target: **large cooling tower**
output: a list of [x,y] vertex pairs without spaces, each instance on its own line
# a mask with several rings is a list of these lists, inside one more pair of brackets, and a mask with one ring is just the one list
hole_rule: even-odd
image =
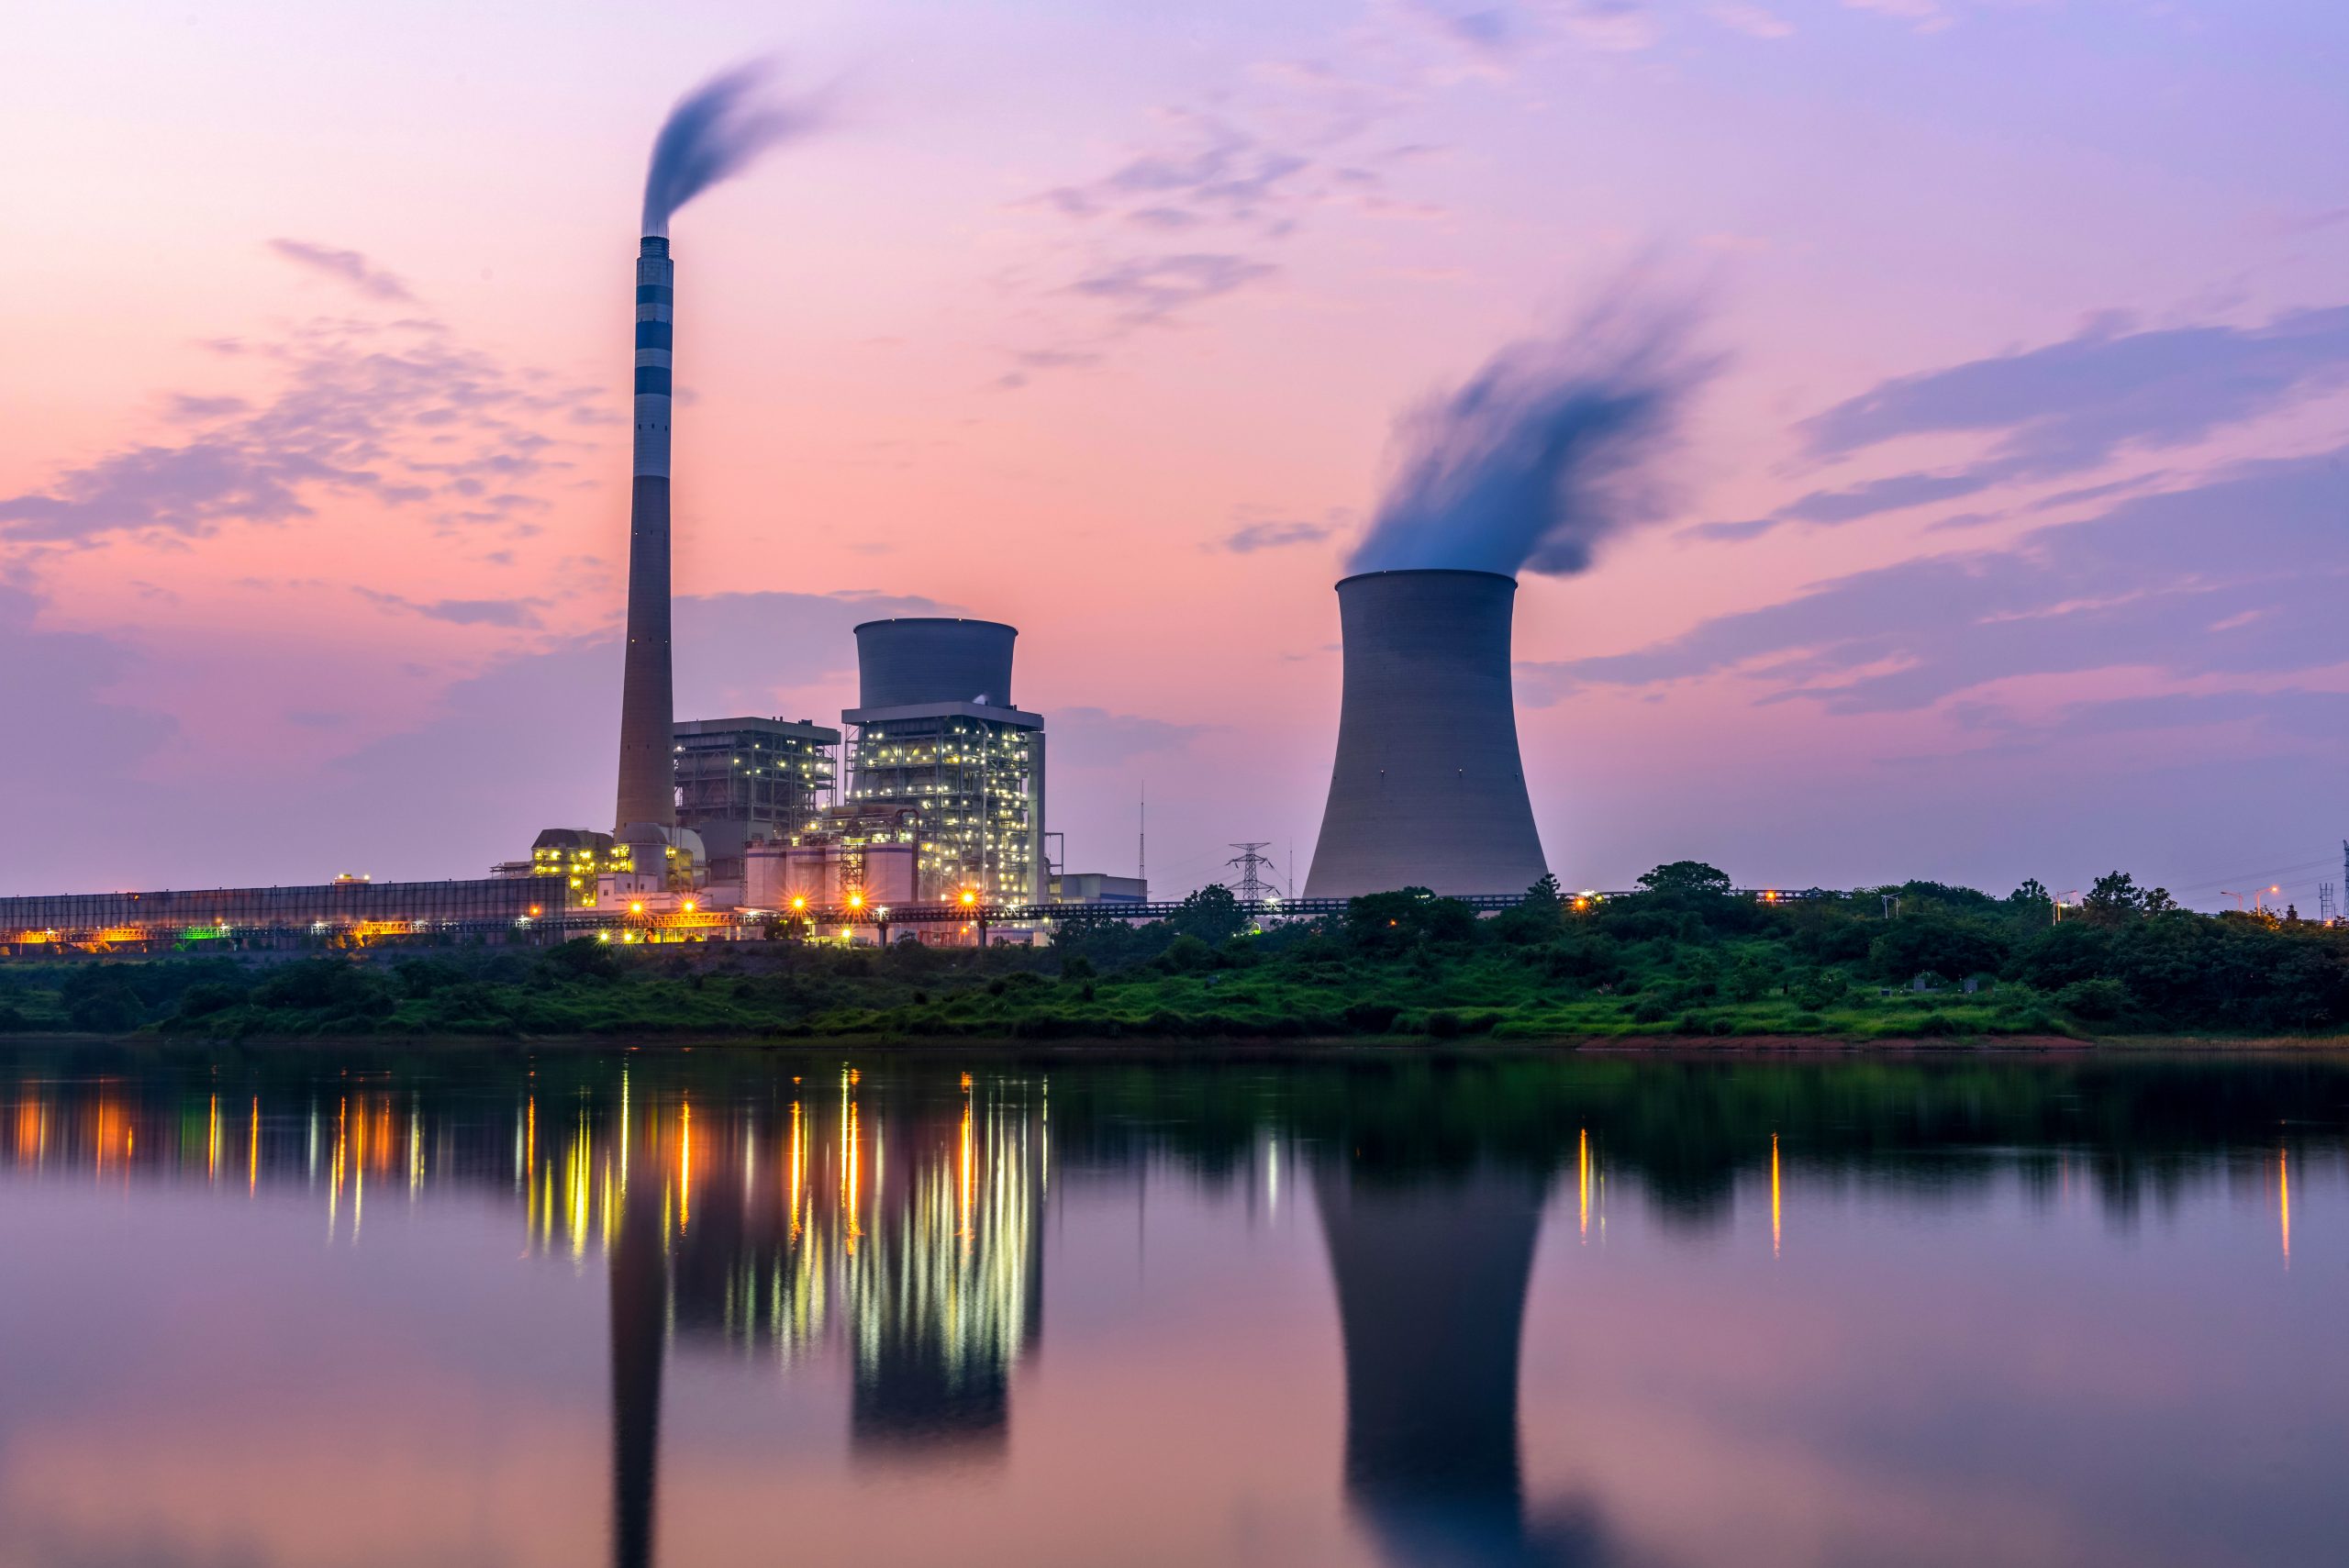
[[855,626],[860,670],[860,709],[881,709],[942,703],[973,703],[1004,709],[1013,706],[1010,686],[1016,628],[997,622],[946,617],[901,617],[864,623]]
[[1363,573],[1338,583],[1343,641],[1342,704],[1335,764],[1321,828],[1304,893],[1307,897],[1347,897],[1417,885],[1443,895],[1521,893],[1547,871],[1523,776],[1515,728],[1510,661],[1514,578],[1463,569]]
[[670,434],[672,404],[673,264],[665,237],[644,236],[637,265],[631,519],[616,832],[641,824],[672,830],[675,827],[671,623]]

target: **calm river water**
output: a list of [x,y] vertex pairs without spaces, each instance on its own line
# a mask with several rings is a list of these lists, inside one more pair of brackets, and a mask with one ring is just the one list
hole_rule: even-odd
[[0,1065],[0,1564],[199,1568],[366,1564],[1141,1564],[2110,1565],[2339,1564],[2349,1548],[2349,1063],[2310,1059],[1350,1060],[1199,1064],[712,1051],[140,1054],[14,1049]]

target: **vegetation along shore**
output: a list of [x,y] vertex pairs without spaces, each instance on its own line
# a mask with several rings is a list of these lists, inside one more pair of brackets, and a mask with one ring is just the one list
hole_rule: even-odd
[[0,1031],[219,1038],[396,1036],[1150,1040],[1624,1040],[1666,1035],[1868,1040],[2044,1036],[2283,1037],[2349,1030],[2349,929],[2266,912],[2190,913],[2121,873],[2100,879],[2083,904],[2060,910],[2034,882],[2004,897],[1923,881],[1782,903],[1738,895],[1713,867],[1684,861],[1648,873],[1636,895],[1575,900],[1544,880],[1521,906],[1489,917],[1414,889],[1359,898],[1336,919],[1258,924],[1222,887],[1202,889],[1173,918],[1137,926],[1099,916],[1071,918],[1050,947],[853,949],[794,940],[648,950],[579,940],[546,950],[413,947],[284,958],[103,958],[17,963],[0,970]]

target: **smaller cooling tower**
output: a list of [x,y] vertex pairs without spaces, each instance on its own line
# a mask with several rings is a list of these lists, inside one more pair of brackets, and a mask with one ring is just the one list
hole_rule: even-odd
[[1417,885],[1443,895],[1521,893],[1547,871],[1524,782],[1515,727],[1510,660],[1514,578],[1492,573],[1455,570],[1406,570],[1359,573],[1338,583],[1343,644],[1343,686],[1337,753],[1322,825],[1304,892],[1307,897],[1347,897]]
[[860,708],[885,709],[939,703],[972,703],[1008,709],[1013,706],[1010,687],[1016,628],[1002,623],[946,617],[903,617],[864,623],[855,627],[861,680]]

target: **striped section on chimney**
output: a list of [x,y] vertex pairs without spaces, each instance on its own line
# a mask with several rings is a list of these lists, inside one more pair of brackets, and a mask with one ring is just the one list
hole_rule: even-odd
[[672,409],[674,266],[665,237],[646,236],[637,263],[633,463],[623,696],[615,830],[623,832],[634,824],[675,827],[671,617],[670,469]]

